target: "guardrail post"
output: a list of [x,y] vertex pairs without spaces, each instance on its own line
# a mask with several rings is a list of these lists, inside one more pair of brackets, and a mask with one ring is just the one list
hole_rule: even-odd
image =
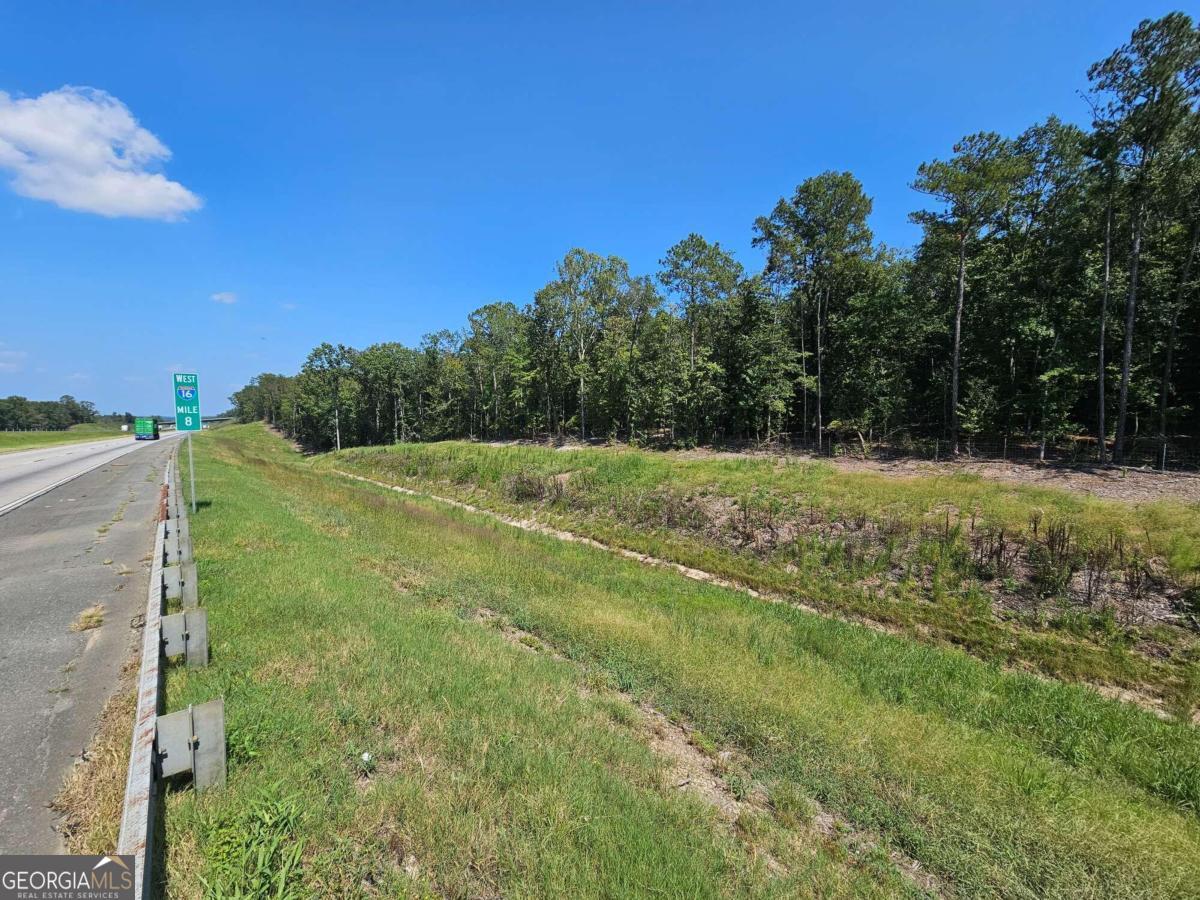
[[186,665],[191,668],[208,666],[208,633],[207,610],[199,608],[162,617],[162,635],[163,655],[169,658],[181,655],[185,656]]
[[160,775],[165,778],[191,771],[195,788],[199,791],[224,784],[226,774],[226,753],[224,731],[224,709],[223,698],[217,698],[202,704],[158,717],[156,746]]

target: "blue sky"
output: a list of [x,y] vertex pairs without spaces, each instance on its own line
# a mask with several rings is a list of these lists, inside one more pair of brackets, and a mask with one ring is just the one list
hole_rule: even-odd
[[[226,408],[226,395],[259,371],[293,372],[321,339],[361,346],[384,339],[415,343],[426,331],[461,327],[469,310],[498,298],[525,304],[573,245],[627,258],[635,271],[652,271],[668,246],[694,230],[731,248],[750,269],[761,264],[750,243],[752,221],[804,178],[827,169],[853,170],[876,201],[872,224],[881,240],[906,248],[918,235],[905,216],[924,202],[907,187],[920,161],[947,154],[957,137],[983,128],[1013,134],[1052,113],[1085,123],[1086,67],[1124,41],[1138,21],[1179,4],[1112,2],[751,3],[463,4],[209,2],[182,14],[181,4],[23,3],[0,0],[0,392],[42,398],[70,392],[107,410],[169,411],[172,368],[200,372],[207,413]],[[105,162],[89,149],[113,128],[134,129],[113,102],[137,119],[137,142]],[[65,97],[75,112],[104,106],[103,128],[87,117],[72,132],[55,102]],[[21,111],[21,144],[4,145],[4,111]],[[55,94],[67,84],[106,92]]]

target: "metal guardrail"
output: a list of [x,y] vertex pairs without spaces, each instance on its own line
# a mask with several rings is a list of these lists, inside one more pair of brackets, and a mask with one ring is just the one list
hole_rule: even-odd
[[[148,899],[154,893],[153,856],[158,795],[161,779],[190,771],[197,791],[224,783],[226,771],[223,697],[169,714],[161,714],[163,662],[168,656],[183,655],[188,666],[204,666],[208,663],[207,614],[199,605],[189,526],[177,479],[176,453],[168,461],[163,481],[165,493],[156,532],[145,616],[135,724],[132,738],[124,804],[117,853],[135,856],[136,896]],[[165,606],[172,600],[179,600],[183,611],[165,615]]]

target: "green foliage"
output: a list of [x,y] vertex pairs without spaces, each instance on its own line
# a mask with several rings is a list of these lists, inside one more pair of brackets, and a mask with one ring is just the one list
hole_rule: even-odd
[[360,350],[325,343],[315,348],[296,377],[264,373],[233,397],[241,421],[267,420],[312,449],[463,437],[492,440],[573,436],[679,446],[722,440],[787,440],[824,447],[831,432],[865,448],[878,438],[944,440],[995,438],[1042,445],[1088,433],[1097,441],[1116,431],[1123,454],[1130,422],[1157,422],[1156,443],[1200,429],[1200,369],[1180,363],[1200,354],[1197,247],[1200,243],[1200,30],[1183,12],[1140,23],[1128,42],[1089,70],[1094,123],[1089,133],[1052,115],[1012,137],[985,130],[960,139],[948,157],[920,164],[912,186],[934,202],[911,217],[924,231],[911,255],[877,244],[868,223],[873,201],[851,172],[828,171],[806,179],[753,223],[753,243],[766,252],[762,272],[749,272],[722,247],[693,232],[667,250],[654,276],[633,274],[624,260],[575,247],[556,264],[552,278],[523,304],[493,302],[470,313],[465,329],[428,334],[416,349],[385,342]]
[[54,401],[32,401],[16,394],[0,399],[0,431],[22,431],[39,430],[56,431],[65,430],[75,425],[95,422],[97,415],[96,407],[89,401],[79,401],[67,394]]
[[200,877],[207,897],[223,900],[297,900],[303,895],[298,886],[300,861],[304,850],[304,842],[294,837],[301,820],[301,805],[298,796],[282,796],[283,786],[277,783],[261,790],[246,806],[227,817],[219,815],[205,822],[203,838],[208,848],[206,874]]

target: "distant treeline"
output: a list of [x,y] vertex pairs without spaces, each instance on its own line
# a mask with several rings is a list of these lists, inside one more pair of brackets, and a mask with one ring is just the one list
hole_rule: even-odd
[[0,399],[0,431],[64,430],[78,424],[117,425],[134,423],[134,415],[129,412],[98,413],[93,403],[89,401],[80,401],[69,395],[64,395],[57,400],[42,401],[30,400],[18,394]]
[[1053,117],[1012,138],[989,132],[965,136],[946,159],[922,163],[911,186],[930,200],[910,217],[924,232],[911,254],[878,244],[866,222],[873,203],[850,172],[827,172],[808,179],[754,223],[754,244],[766,251],[765,269],[750,274],[723,248],[693,233],[668,250],[654,275],[634,275],[622,259],[573,249],[557,266],[556,276],[523,307],[497,301],[470,313],[465,330],[427,335],[417,349],[384,342],[361,350],[325,343],[311,352],[299,375],[260,375],[233,397],[242,420],[267,419],[313,447],[461,437],[501,438],[551,433],[690,443],[726,438],[773,438],[784,432],[804,443],[824,443],[829,433],[942,435],[954,446],[972,434],[1015,435],[1038,441],[1079,433],[1108,436],[1118,461],[1134,435],[1195,433],[1200,382],[1196,254],[1200,231],[1200,32],[1188,15],[1176,13],[1140,24],[1126,44],[1088,70],[1092,126],[1087,131]]
[[0,399],[0,430],[63,430],[77,424],[96,422],[97,412],[95,407],[90,401],[79,401],[67,394],[56,400],[36,401],[21,396],[14,395]]

